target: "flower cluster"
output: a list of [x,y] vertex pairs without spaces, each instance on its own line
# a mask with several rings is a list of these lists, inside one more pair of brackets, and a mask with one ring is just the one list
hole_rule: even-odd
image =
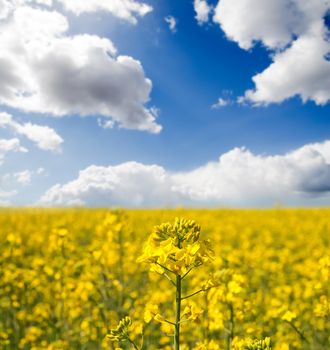
[[132,324],[132,321],[130,317],[127,316],[121,320],[120,321],[118,325],[115,329],[111,329],[109,334],[107,336],[110,340],[120,342],[120,341],[124,341],[129,339],[129,329]]
[[213,258],[214,253],[208,240],[199,240],[201,227],[192,220],[180,219],[176,218],[173,224],[169,223],[165,223],[155,227],[154,231],[150,236],[144,249],[143,255],[139,257],[138,262],[146,262],[152,264],[151,269],[162,274],[169,270],[177,275],[184,276],[190,270],[199,266]]
[[243,344],[242,350],[271,350],[271,344],[270,337],[269,339],[268,337],[263,340],[259,340],[247,341],[247,342],[244,346]]

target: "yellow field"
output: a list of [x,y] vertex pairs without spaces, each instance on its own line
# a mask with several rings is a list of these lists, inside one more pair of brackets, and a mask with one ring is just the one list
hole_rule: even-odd
[[[0,349],[64,350],[69,349],[89,350],[123,348],[172,349],[175,318],[175,278],[185,276],[182,282],[181,328],[180,349],[265,349],[286,350],[291,349],[330,350],[329,278],[330,210],[292,210],[276,209],[267,211],[193,210],[112,211],[102,210],[36,210],[2,210],[0,216]],[[180,249],[161,242],[159,248],[148,249],[145,245],[154,226],[168,221],[173,223],[176,216],[194,220],[202,226],[201,233]],[[126,335],[119,334],[123,329],[111,332],[126,315],[133,320]],[[117,343],[106,337],[109,333],[127,341]],[[267,338],[258,345],[251,340]]]

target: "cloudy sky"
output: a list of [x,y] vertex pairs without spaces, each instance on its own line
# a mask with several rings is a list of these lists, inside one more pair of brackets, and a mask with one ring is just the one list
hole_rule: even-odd
[[319,206],[330,205],[330,0],[91,0],[0,0],[0,205],[23,205],[68,206],[72,205],[144,207],[193,206],[268,207],[280,202],[284,205]]

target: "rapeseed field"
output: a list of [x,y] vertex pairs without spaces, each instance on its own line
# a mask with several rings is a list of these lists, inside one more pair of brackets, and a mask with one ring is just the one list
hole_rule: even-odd
[[0,216],[0,350],[70,350],[127,349],[235,350],[254,349],[293,350],[330,350],[330,289],[329,285],[330,263],[330,209],[281,209],[268,210],[133,210],[51,209],[1,210]]

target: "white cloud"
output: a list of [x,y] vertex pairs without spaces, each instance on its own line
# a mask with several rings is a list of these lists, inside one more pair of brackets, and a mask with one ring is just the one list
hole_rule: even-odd
[[[115,47],[109,39],[87,34],[71,36],[67,34],[69,26],[67,19],[58,12],[24,6],[18,6],[9,18],[0,24],[0,42],[2,49],[0,55],[0,104],[26,111],[61,116],[76,114],[84,116],[92,115],[108,117],[124,128],[143,130],[155,133],[160,132],[161,126],[156,123],[153,109],[145,106],[149,102],[152,85],[150,80],[146,78],[141,63],[131,57],[117,55]],[[92,5],[102,2],[85,2]],[[127,0],[127,5],[134,2]]]
[[44,172],[44,168],[40,168],[34,171],[30,170],[17,171],[19,172],[6,173],[5,175],[0,175],[0,206],[11,206],[12,204],[10,201],[11,198],[19,194],[18,188],[21,188],[31,184],[33,177],[37,176],[41,176]]
[[152,7],[145,3],[134,0],[85,0],[81,1],[73,0],[57,0],[64,5],[66,9],[73,12],[78,15],[83,13],[87,13],[99,11],[106,11],[121,19],[128,21],[134,24],[138,23],[137,22],[137,17],[142,17],[152,11]]
[[219,108],[227,106],[231,104],[232,102],[231,100],[223,98],[220,97],[216,103],[211,106],[212,109],[219,109]]
[[31,171],[27,170],[19,172],[13,174],[13,176],[18,184],[25,186],[31,183],[32,176],[33,174]]
[[220,0],[216,6],[213,20],[219,24],[229,39],[237,42],[240,47],[247,50],[252,48],[257,42],[261,42],[270,52],[273,63],[261,73],[253,77],[255,84],[255,89],[246,92],[245,99],[257,104],[265,104],[275,102],[281,102],[298,94],[304,101],[312,100],[317,104],[326,104],[330,98],[330,62],[324,58],[330,51],[330,42],[326,38],[329,34],[323,18],[330,7],[329,0],[312,0],[308,1],[292,0]]
[[304,201],[310,204],[316,199],[325,198],[330,202],[330,140],[323,143],[310,144],[283,155],[268,156],[264,155],[256,155],[244,148],[236,148],[222,155],[217,162],[211,162],[194,170],[186,172],[171,172],[158,165],[146,165],[134,162],[124,163],[120,165],[107,167],[97,166],[91,166],[80,172],[77,179],[63,185],[58,184],[47,191],[40,201],[42,205],[74,205],[104,206],[109,205],[134,207],[139,206],[148,206],[205,205],[230,205],[234,206],[263,205],[273,205],[277,200],[287,204]]
[[11,115],[7,113],[0,113],[0,128],[9,128],[19,135],[23,135],[33,142],[37,144],[40,149],[47,150],[55,152],[61,152],[61,144],[63,143],[63,139],[57,134],[55,130],[47,126],[43,126],[30,123],[19,123],[13,119]]
[[[11,152],[20,152],[25,153],[29,151],[20,145],[20,141],[16,138],[11,138],[13,139],[0,139],[0,166],[1,166],[7,154]],[[3,183],[6,177],[6,175],[4,176],[0,176],[0,206],[5,206],[10,205],[10,201],[8,200],[9,198],[14,196],[18,192],[14,191],[8,191],[3,188]]]
[[0,187],[0,207],[7,206],[11,206],[10,198],[16,195],[18,193],[15,191],[8,191],[2,190]]
[[26,124],[16,126],[16,132],[27,137],[31,141],[35,142],[40,149],[47,150],[55,152],[61,152],[61,144],[63,143],[63,139],[55,132],[55,130],[47,126],[36,125],[29,123],[24,123]]
[[36,171],[36,174],[40,175],[45,173],[45,169],[43,167],[39,167]]
[[295,198],[299,199],[307,195],[314,196],[323,195],[330,191],[330,140],[323,144],[311,144],[284,155],[267,156],[256,155],[244,148],[236,148],[222,155],[217,162],[212,162],[189,173],[180,174],[175,176],[178,185],[177,190],[187,195],[193,200],[199,202],[209,202],[233,205],[243,203],[260,203],[265,202],[270,205],[279,200],[285,203]]
[[229,106],[234,104],[235,101],[233,99],[233,91],[231,90],[222,90],[221,95],[222,96],[218,98],[217,102],[212,105],[211,108],[212,109],[219,109],[223,107]]
[[36,170],[25,170],[16,172],[8,173],[7,173],[1,177],[0,178],[2,185],[2,187],[10,188],[14,186],[17,187],[17,184],[24,186],[29,185],[32,181],[33,177],[37,176],[41,176],[44,172],[44,168],[39,168]]
[[19,6],[32,5],[41,5],[51,7],[58,3],[62,4],[65,10],[72,12],[76,15],[80,15],[84,13],[105,12],[109,12],[114,16],[136,25],[138,17],[142,17],[149,13],[153,10],[152,6],[137,0],[85,0],[81,1],[73,0],[6,0],[0,0],[0,19],[6,18],[13,11]]
[[43,5],[51,6],[53,4],[53,0],[22,0],[28,3],[34,2],[38,4]]
[[12,152],[20,152],[24,153],[28,152],[26,148],[22,147],[20,144],[20,140],[16,138],[11,138],[13,139],[0,139],[0,165],[1,165],[7,153]]
[[329,8],[329,0],[310,0],[306,2],[298,0],[221,0],[215,8],[214,21],[219,24],[228,37],[238,43],[242,48],[247,49],[251,48],[255,42],[259,41],[269,48],[276,49],[284,47],[292,42],[294,36],[299,36],[307,32],[315,25],[323,21],[323,17]]
[[111,120],[103,119],[99,118],[98,121],[98,125],[103,128],[106,129],[113,129],[115,125],[115,123]]
[[156,203],[163,205],[170,204],[173,199],[173,193],[169,190],[169,186],[171,179],[164,169],[156,165],[149,166],[134,162],[129,162],[116,166],[105,167],[97,166],[91,166],[80,172],[77,179],[62,186],[58,184],[53,187],[45,194],[41,200],[42,204],[63,205],[81,205],[86,204],[94,206],[99,206],[112,204],[117,205],[133,206],[152,205]]
[[194,0],[194,9],[196,13],[195,19],[196,18],[199,24],[202,24],[208,22],[209,18],[210,15],[213,9],[214,8],[210,5],[208,3],[206,0]]
[[169,26],[170,31],[173,33],[175,33],[177,30],[177,20],[172,16],[166,16],[164,19],[165,21]]
[[7,18],[11,10],[11,2],[8,0],[0,0],[0,20]]
[[319,105],[325,105],[330,99],[330,62],[324,58],[330,49],[329,43],[324,38],[325,34],[322,28],[318,34],[311,33],[301,36],[293,42],[291,47],[282,52],[275,54],[273,58],[273,63],[261,73],[253,77],[255,88],[254,90],[248,90],[245,94],[245,100],[258,104],[277,103],[294,96],[300,95],[303,101],[313,100]]

